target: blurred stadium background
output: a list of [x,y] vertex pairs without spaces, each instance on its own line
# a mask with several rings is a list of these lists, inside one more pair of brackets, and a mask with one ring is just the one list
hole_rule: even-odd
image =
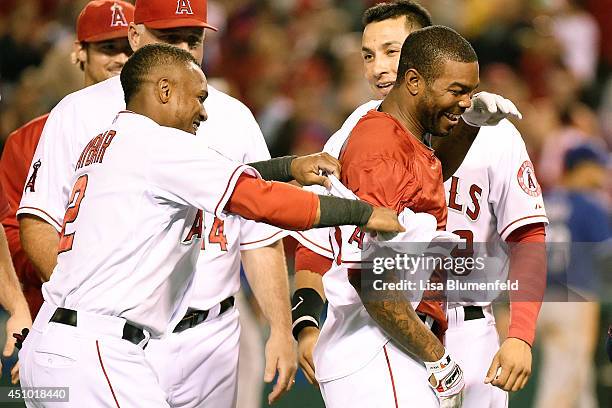
[[[610,156],[612,144],[612,0],[422,0],[422,4],[430,10],[435,23],[453,27],[469,39],[479,55],[481,70],[481,89],[501,94],[513,101],[523,113],[524,119],[516,123],[525,141],[545,192],[558,187],[563,169],[563,156],[568,149],[586,142],[593,144]],[[361,12],[377,1],[359,0],[208,0],[209,22],[221,30],[207,33],[205,44],[205,72],[214,84],[247,104],[258,119],[272,155],[316,153],[356,106],[371,98],[363,75],[360,50]],[[0,146],[9,133],[36,116],[48,112],[63,96],[81,87],[82,75],[77,66],[69,64],[76,17],[86,0],[0,0]],[[574,407],[612,407],[612,367],[603,354],[604,333],[612,319],[612,298],[603,296],[590,312],[595,321],[592,350],[587,356],[592,374],[585,387],[585,400]],[[540,343],[535,348],[534,374],[527,388],[511,397],[510,407],[532,407],[539,383],[555,385],[555,378],[538,379],[538,369],[543,351]],[[293,391],[278,403],[278,407],[323,407],[317,391],[301,377]],[[589,192],[611,215],[612,183],[607,176],[605,185]],[[542,328],[538,333],[552,333],[552,337],[569,328],[560,324]],[[609,255],[603,269],[609,283],[612,276],[612,262]],[[287,241],[286,246],[291,270],[293,242]],[[266,336],[262,324],[251,336]],[[578,331],[573,333],[576,339],[587,334]]]

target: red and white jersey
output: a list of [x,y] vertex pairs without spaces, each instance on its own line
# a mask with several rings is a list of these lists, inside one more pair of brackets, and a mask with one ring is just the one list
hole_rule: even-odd
[[[90,139],[110,124],[117,112],[125,108],[124,97],[119,77],[117,76],[69,95],[62,100],[52,111],[46,124],[32,163],[40,163],[37,169],[31,168],[28,180],[32,181],[34,188],[25,191],[17,214],[29,213],[42,218],[60,230],[72,187],[70,180],[81,152]],[[239,281],[240,250],[257,248],[271,244],[286,234],[280,230],[265,224],[248,221],[236,216],[229,216],[221,222],[208,212],[204,217],[205,230],[202,243],[203,250],[198,263],[198,270],[202,271],[195,280],[192,295],[188,301],[191,308],[208,309],[239,290]],[[209,118],[198,128],[198,136],[211,147],[230,159],[245,163],[269,159],[269,154],[260,130],[251,112],[240,102],[208,85],[209,96],[204,104]]]
[[208,146],[204,139],[176,129],[161,126],[144,116],[125,111],[117,115],[110,128],[94,136],[79,155],[71,180],[73,187],[63,221],[59,247],[58,263],[49,281],[43,285],[43,295],[46,301],[58,306],[100,314],[122,317],[151,332],[152,337],[159,337],[164,333],[172,315],[183,298],[193,276],[202,238],[202,228],[196,221],[200,207],[223,220],[223,210],[232,193],[238,177],[245,171],[257,175],[254,169],[226,158]]
[[[448,211],[447,230],[461,236],[469,248],[475,242],[473,257],[485,259],[485,274],[481,273],[474,277],[481,283],[485,277],[488,282],[508,279],[508,264],[501,254],[506,252],[504,242],[513,231],[522,226],[537,223],[548,223],[540,187],[536,178],[534,170],[521,135],[510,121],[502,120],[498,125],[481,127],[477,136],[460,166],[450,179],[445,181],[445,188]],[[478,300],[471,302],[466,300],[462,305],[473,304],[485,306],[491,302]]]

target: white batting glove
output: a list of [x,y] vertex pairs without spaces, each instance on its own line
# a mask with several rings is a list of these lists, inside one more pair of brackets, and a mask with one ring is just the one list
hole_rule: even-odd
[[463,392],[465,386],[463,372],[457,363],[449,356],[446,350],[444,355],[440,360],[433,362],[424,362],[429,378],[433,377],[435,381],[435,385],[429,382],[439,399],[441,408],[457,408],[461,407],[463,400]]
[[518,119],[522,119],[522,115],[511,100],[506,99],[499,95],[486,92],[479,92],[473,96],[471,102],[471,107],[466,110],[462,116],[463,120],[469,125],[476,127],[497,125],[501,120],[509,117],[513,117]]

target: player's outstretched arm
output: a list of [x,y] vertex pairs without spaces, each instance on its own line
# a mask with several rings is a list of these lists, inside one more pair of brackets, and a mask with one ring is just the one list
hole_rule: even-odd
[[249,165],[255,168],[260,174],[264,180],[286,182],[295,180],[300,184],[304,186],[311,185],[322,185],[328,188],[331,186],[330,181],[322,174],[333,174],[337,177],[340,177],[340,164],[338,160],[327,153],[318,153],[301,157],[291,156],[276,158],[270,160],[251,163]]
[[367,230],[384,232],[403,232],[404,229],[399,222],[396,213],[392,210],[379,207],[373,207],[362,201],[344,199],[335,197],[319,196],[312,193],[290,185],[282,183],[267,182],[247,175],[242,175],[238,180],[231,196],[225,207],[225,211],[259,222],[264,222],[287,230],[307,230],[313,228],[344,225],[351,225],[364,226]]
[[44,282],[48,281],[57,263],[57,254],[59,243],[59,238],[57,230],[51,225],[37,216],[26,214],[21,214],[19,218],[20,237],[23,249]]
[[[30,328],[32,324],[31,318],[27,302],[21,289],[20,284],[13,266],[4,229],[0,227],[0,304],[10,315],[6,323],[6,342],[3,349],[3,357],[9,357],[14,353],[15,343],[12,333],[21,333],[24,328]],[[18,380],[18,364],[11,371],[12,383],[16,384]],[[0,373],[2,367],[0,362]]]

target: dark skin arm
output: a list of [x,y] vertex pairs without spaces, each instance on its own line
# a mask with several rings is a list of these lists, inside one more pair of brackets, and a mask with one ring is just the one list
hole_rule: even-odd
[[440,137],[432,136],[432,145],[438,158],[442,165],[443,177],[444,181],[450,178],[456,171],[462,163],[477,135],[480,128],[468,125],[461,119],[458,125],[452,129],[451,134],[445,137]]
[[[398,344],[411,354],[423,361],[436,361],[444,356],[444,346],[419,318],[411,304],[401,291],[391,290],[376,291],[370,283],[365,283],[362,287],[362,273],[349,274],[349,281],[358,293],[367,311],[380,327]],[[394,271],[390,271],[376,277],[384,282],[399,282]]]

